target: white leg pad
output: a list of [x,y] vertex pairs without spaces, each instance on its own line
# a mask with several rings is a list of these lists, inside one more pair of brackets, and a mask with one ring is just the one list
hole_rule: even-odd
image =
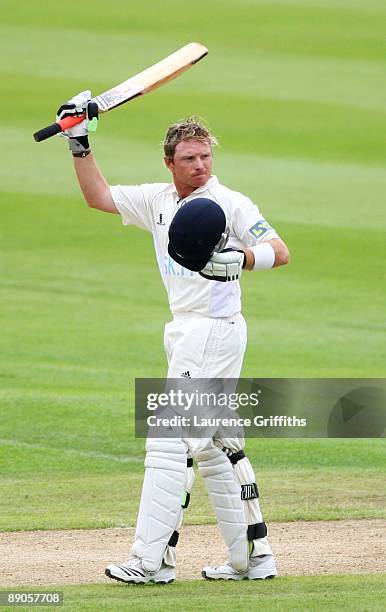
[[147,443],[147,452],[145,462],[145,473],[134,544],[132,549],[131,554],[141,558],[144,569],[150,572],[155,572],[160,569],[165,550],[178,521],[183,496],[186,474],[186,448],[180,439],[149,439]]
[[[236,476],[241,486],[242,485],[247,485],[255,483],[255,475],[251,464],[248,458],[246,457],[239,460],[233,467]],[[259,523],[263,521],[262,515],[259,504],[258,497],[250,500],[245,500],[248,517],[248,524],[252,524]]]
[[[248,485],[256,482],[254,471],[252,466],[248,458],[245,457],[234,464],[234,471],[238,480],[241,485]],[[263,522],[263,518],[261,512],[258,498],[243,501],[246,507],[248,525],[252,525]],[[271,548],[266,537],[253,540],[253,549],[252,556],[272,554]]]
[[[174,530],[178,532],[182,525],[184,512],[184,508],[186,508],[185,502],[190,494],[194,483],[195,475],[193,467],[187,467],[185,479],[185,485],[184,489],[185,495],[181,501],[184,505],[180,507],[179,514],[175,528]],[[175,546],[168,545],[165,552],[163,560],[165,564],[174,567],[176,566],[176,551]]]
[[217,519],[220,528],[226,544],[229,550],[229,561],[235,570],[240,573],[247,571],[249,555],[247,536],[247,522],[245,512],[245,505],[241,498],[241,490],[240,485],[237,481],[233,468],[226,455],[218,447],[200,452],[197,457],[200,472],[204,478]]

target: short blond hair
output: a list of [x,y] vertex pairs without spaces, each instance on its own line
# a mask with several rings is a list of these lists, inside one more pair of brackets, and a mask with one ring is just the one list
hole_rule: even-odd
[[180,142],[188,140],[196,140],[207,143],[212,147],[218,144],[216,137],[212,134],[210,132],[201,119],[193,116],[178,122],[170,126],[167,131],[163,145],[165,157],[170,160],[173,159],[176,147]]

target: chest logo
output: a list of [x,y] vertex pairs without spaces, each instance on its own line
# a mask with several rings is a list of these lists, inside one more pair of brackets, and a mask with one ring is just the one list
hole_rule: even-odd
[[164,220],[163,213],[159,213],[159,218],[157,222],[156,221],[157,225],[163,225],[164,227],[165,223]]

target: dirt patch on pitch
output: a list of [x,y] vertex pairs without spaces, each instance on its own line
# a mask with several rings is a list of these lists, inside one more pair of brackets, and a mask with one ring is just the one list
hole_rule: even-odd
[[[134,529],[101,529],[97,530],[72,530],[2,533],[0,541],[0,586],[34,586],[104,582],[109,580],[104,576],[104,566],[112,562],[122,562],[127,557],[134,535]],[[280,575],[349,574],[385,572],[386,551],[386,520],[351,520],[347,521],[272,523],[269,528],[269,538],[276,557]],[[183,526],[178,547],[178,559],[177,578],[182,579],[198,579],[203,565],[219,564],[226,559],[226,550],[217,527],[213,525]]]

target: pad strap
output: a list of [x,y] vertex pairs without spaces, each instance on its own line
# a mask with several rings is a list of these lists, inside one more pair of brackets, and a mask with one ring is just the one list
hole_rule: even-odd
[[260,539],[266,537],[267,535],[267,528],[265,522],[260,522],[262,523],[258,523],[251,525],[249,525],[247,531],[248,541],[252,541],[256,539]]
[[[229,454],[228,453],[228,457],[232,465],[234,465],[239,461],[244,458],[245,458],[245,454],[243,450],[241,450],[235,453]],[[225,452],[228,450],[224,448],[223,451]]]
[[244,501],[255,499],[259,499],[259,492],[256,483],[251,483],[249,484],[245,484],[241,485],[241,499]]
[[175,547],[177,545],[179,537],[179,533],[175,530],[169,540],[168,545],[171,546]]

